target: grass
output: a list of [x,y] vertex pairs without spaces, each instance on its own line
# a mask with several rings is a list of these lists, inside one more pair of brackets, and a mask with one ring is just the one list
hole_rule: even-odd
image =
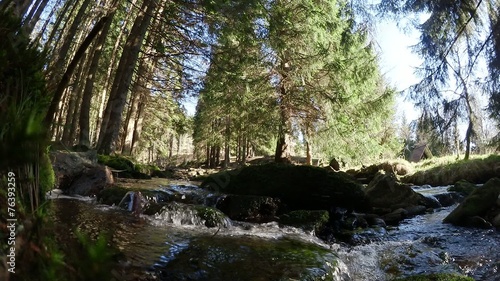
[[415,172],[412,174],[403,178],[403,181],[419,185],[428,184],[436,186],[443,185],[451,185],[460,180],[465,180],[472,183],[484,183],[488,180],[494,177],[500,176],[500,155],[493,154],[489,155],[474,155],[468,160],[457,160],[455,156],[449,156],[429,159],[412,165],[414,165]]

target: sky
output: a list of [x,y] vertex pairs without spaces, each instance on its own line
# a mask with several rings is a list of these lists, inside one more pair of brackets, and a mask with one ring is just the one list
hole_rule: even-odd
[[[408,33],[404,32],[398,27],[396,22],[392,21],[377,22],[374,36],[377,44],[381,71],[388,83],[399,91],[403,91],[420,81],[414,73],[414,68],[419,66],[423,61],[411,51],[411,47],[419,42],[419,32],[413,31]],[[403,114],[406,115],[408,122],[417,119],[419,114],[410,101],[406,101],[401,93],[397,99],[397,116],[401,118]]]

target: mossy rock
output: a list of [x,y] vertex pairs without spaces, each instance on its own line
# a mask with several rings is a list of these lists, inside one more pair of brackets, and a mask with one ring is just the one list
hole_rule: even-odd
[[414,207],[419,205],[427,207],[440,207],[438,203],[416,192],[408,185],[400,183],[394,173],[389,173],[379,172],[370,183],[366,191],[367,196],[369,199],[371,206],[378,208],[390,208],[392,212],[397,209]]
[[280,217],[280,223],[292,226],[301,228],[307,231],[312,231],[319,232],[325,225],[329,220],[329,215],[328,211],[324,210],[297,210],[286,214]]
[[229,217],[234,220],[261,223],[275,220],[281,204],[279,199],[265,196],[245,195],[228,195],[217,202],[216,207],[223,212]]
[[107,187],[109,188],[104,188],[97,196],[97,201],[103,204],[112,205],[118,205],[123,198],[126,194],[126,193],[130,191],[129,189],[121,187]]
[[457,192],[464,195],[469,195],[477,188],[476,185],[465,180],[461,180],[455,183],[455,184],[448,189],[448,191],[455,192]]
[[134,171],[135,171],[135,166],[133,162],[129,159],[126,158],[122,156],[99,155],[98,155],[98,162],[102,164],[110,167],[117,170]]
[[205,226],[210,228],[211,227],[224,227],[228,226],[228,222],[227,218],[225,214],[219,210],[215,208],[205,206],[197,205],[196,207],[197,213],[200,218],[205,221]]
[[218,235],[214,236],[199,236],[193,239],[180,251],[178,246],[170,248],[167,253],[173,259],[166,263],[160,262],[154,269],[158,280],[307,280],[311,281],[330,280],[340,280],[340,269],[338,257],[329,250],[309,243],[288,239],[264,239],[242,236],[234,237]]
[[266,196],[278,198],[292,210],[328,210],[334,207],[342,207],[362,211],[366,210],[368,206],[363,187],[348,175],[342,172],[333,172],[323,168],[308,166],[298,166],[275,163],[255,166],[251,166],[210,175],[201,185],[202,188],[232,194]]
[[455,209],[444,219],[444,223],[449,223],[457,225],[468,226],[470,219],[478,216],[483,218],[491,208],[496,205],[497,198],[500,194],[500,179],[496,178],[495,177],[482,186],[477,188]]
[[461,275],[444,273],[439,273],[437,274],[423,275],[409,276],[411,277],[402,278],[394,280],[395,281],[474,281],[474,279],[473,278]]

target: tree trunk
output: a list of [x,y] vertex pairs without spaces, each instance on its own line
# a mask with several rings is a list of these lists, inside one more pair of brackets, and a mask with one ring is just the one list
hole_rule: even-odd
[[146,102],[146,100],[141,100],[139,104],[139,106],[135,123],[133,138],[131,148],[131,153],[134,154],[136,148],[140,138],[142,131],[144,116],[144,110]]
[[53,120],[60,100],[64,92],[75,69],[81,59],[84,55],[88,47],[95,37],[103,27],[105,25],[106,21],[111,20],[109,16],[105,16],[98,21],[82,43],[75,54],[67,69],[58,85],[50,104],[44,120],[46,127],[50,126]]
[[[29,15],[25,20],[29,20],[29,21],[26,27],[26,30],[31,34],[36,24],[39,20],[41,15],[45,8],[48,2],[48,0],[40,0],[33,6],[32,10]],[[36,9],[34,8],[37,7]]]
[[307,139],[305,142],[306,146],[306,165],[312,165],[312,157],[311,152],[310,143]]
[[230,163],[230,145],[231,129],[230,127],[231,123],[231,119],[229,115],[226,117],[225,141],[224,154],[224,160],[223,167],[225,168],[229,167]]
[[[90,142],[90,114],[91,102],[93,94],[95,79],[97,75],[98,68],[103,46],[106,40],[106,38],[111,26],[112,20],[108,20],[105,24],[95,44],[91,63],[90,64],[86,78],[85,87],[83,93],[82,101],[81,105],[79,123],[80,131],[78,144],[89,148],[91,147]],[[115,16],[113,11],[112,14],[109,15],[111,19]]]
[[119,132],[122,115],[133,73],[145,35],[150,23],[152,16],[152,12],[156,6],[156,1],[152,0],[145,0],[141,8],[141,12],[136,19],[129,35],[122,54],[115,77],[106,109],[109,113],[109,120],[105,127],[101,128],[102,141],[99,141],[98,151],[103,154],[109,155],[114,149],[113,144],[117,137]]
[[73,21],[65,37],[62,42],[61,46],[57,52],[57,57],[54,64],[49,67],[49,74],[50,78],[49,83],[49,88],[55,88],[55,87],[60,79],[60,71],[65,69],[65,63],[69,61],[68,54],[72,43],[74,43],[76,33],[81,29],[82,23],[82,19],[85,14],[87,8],[90,3],[90,0],[84,0],[73,20]]
[[275,153],[275,162],[279,163],[289,161],[290,153],[287,141],[288,141],[290,134],[290,115],[289,110],[286,104],[285,98],[286,94],[286,89],[282,84],[280,87],[280,121],[276,148]]

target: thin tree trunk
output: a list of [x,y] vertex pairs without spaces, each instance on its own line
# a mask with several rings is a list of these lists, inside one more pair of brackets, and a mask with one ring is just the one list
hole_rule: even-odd
[[36,10],[35,10],[35,6],[31,9],[36,11],[33,14],[33,11],[30,11],[30,14],[26,20],[30,19],[27,25],[27,29],[30,34],[31,34],[36,24],[39,20],[41,15],[45,8],[48,2],[48,0],[40,0],[37,2],[39,2],[37,7]]
[[231,119],[229,115],[227,116],[225,122],[226,120],[225,138],[224,157],[224,162],[223,167],[225,168],[229,167],[230,163],[230,141],[231,129],[230,127],[231,123]]
[[133,138],[131,148],[131,153],[134,154],[138,143],[139,143],[140,138],[142,131],[144,116],[144,112],[146,101],[147,100],[144,100],[140,101],[136,119],[135,124]]
[[281,103],[279,109],[280,107],[280,121],[276,148],[275,153],[275,162],[285,162],[289,159],[290,155],[289,149],[287,141],[289,139],[290,131],[290,115],[285,101],[284,101],[286,94],[286,90],[283,84],[280,88],[280,99]]

